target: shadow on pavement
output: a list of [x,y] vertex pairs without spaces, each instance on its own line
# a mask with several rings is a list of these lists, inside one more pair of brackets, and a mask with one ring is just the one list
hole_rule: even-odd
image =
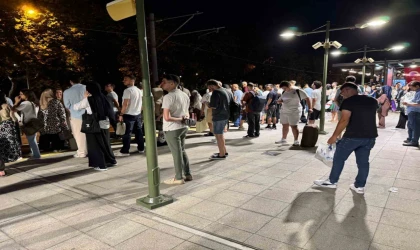
[[335,214],[333,211],[336,204],[336,189],[331,189],[312,188],[318,191],[300,193],[297,198],[293,201],[291,206],[284,220],[285,223],[292,223],[291,227],[295,230],[289,236],[287,242],[296,245],[310,249],[336,249],[343,241],[338,241],[339,235],[346,236],[350,238],[357,238],[357,240],[369,242],[372,238],[371,234],[366,223],[367,206],[363,195],[353,193],[353,206],[346,215]]

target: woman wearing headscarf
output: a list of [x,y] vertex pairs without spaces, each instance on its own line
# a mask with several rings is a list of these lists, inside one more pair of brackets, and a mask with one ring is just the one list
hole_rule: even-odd
[[385,128],[385,117],[388,116],[388,112],[390,108],[391,104],[389,99],[385,91],[384,87],[383,86],[379,97],[378,99],[377,97],[378,104],[379,104],[377,112],[378,114],[379,123],[378,128]]
[[17,160],[21,157],[21,150],[20,145],[18,139],[18,134],[16,130],[15,125],[14,117],[11,113],[11,107],[7,103],[5,96],[1,91],[0,94],[0,177],[6,176],[5,167],[6,169],[5,163],[13,162]]
[[41,150],[49,151],[50,150],[57,152],[62,150],[64,145],[64,140],[60,140],[60,133],[69,133],[69,127],[67,122],[65,109],[63,105],[60,100],[56,99],[55,95],[52,89],[47,89],[42,92],[40,100],[40,109],[38,113],[38,118],[44,122],[44,128],[40,130],[41,137],[39,145]]
[[[93,134],[87,133],[86,136],[88,151],[89,166],[99,171],[106,171],[108,166],[109,167],[117,165],[114,154],[111,148],[109,129],[101,128],[101,132]],[[108,120],[112,123],[115,122],[115,114],[112,106],[106,96],[102,94],[100,86],[98,83],[91,81],[86,84],[86,89],[85,98],[74,106],[75,111],[85,109],[87,114],[96,114],[98,121],[96,122]]]

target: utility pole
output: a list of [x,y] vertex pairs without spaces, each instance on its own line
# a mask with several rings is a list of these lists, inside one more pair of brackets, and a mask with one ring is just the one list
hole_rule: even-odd
[[155,22],[154,13],[151,13],[149,16],[149,21],[150,37],[151,57],[152,74],[153,84],[157,82],[159,80],[158,71],[157,53],[156,46],[156,41]]
[[322,134],[327,134],[327,133],[324,128],[325,124],[325,115],[326,95],[326,85],[328,73],[328,57],[330,45],[329,39],[330,41],[330,21],[327,21],[325,33],[324,54],[324,66],[323,75],[322,88],[321,109],[320,126],[319,133]]
[[146,25],[145,17],[144,0],[136,0],[136,13],[138,34],[138,38],[142,72],[142,80],[144,89],[143,104],[144,105],[143,114],[145,125],[146,147],[146,151],[148,175],[148,184],[149,192],[148,196],[138,199],[136,203],[150,209],[158,208],[173,202],[171,197],[160,194],[159,186],[160,180],[160,170],[158,166],[156,138],[156,131],[154,115],[154,110],[153,99],[151,90],[147,44]]
[[363,60],[362,75],[362,80],[361,84],[362,88],[364,87],[365,79],[366,69],[366,65],[367,57],[366,59],[367,49],[367,45],[364,45],[364,52],[362,62]]

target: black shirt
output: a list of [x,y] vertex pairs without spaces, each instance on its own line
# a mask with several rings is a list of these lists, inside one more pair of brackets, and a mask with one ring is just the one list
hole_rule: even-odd
[[275,106],[277,102],[278,96],[277,91],[273,90],[269,92],[269,95],[268,93],[266,100],[267,98],[267,103],[269,99],[272,99],[271,103],[270,101],[269,107]]
[[378,105],[376,99],[367,96],[361,95],[355,95],[344,100],[340,108],[341,111],[346,110],[351,111],[350,119],[343,137],[352,138],[375,138],[378,136],[376,124],[376,112]]
[[212,109],[212,121],[219,121],[228,120],[229,118],[229,107],[230,97],[227,92],[224,88],[220,88],[213,91],[211,97],[209,106],[216,109]]

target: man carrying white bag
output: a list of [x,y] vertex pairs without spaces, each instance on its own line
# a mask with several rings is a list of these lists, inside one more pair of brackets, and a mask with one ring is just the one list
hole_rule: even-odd
[[[332,163],[332,168],[330,174],[329,179],[325,180],[316,180],[313,184],[327,188],[337,188],[337,183],[344,167],[344,163],[353,152],[355,153],[357,165],[359,171],[354,183],[350,185],[350,189],[360,194],[364,194],[366,182],[369,172],[369,158],[371,149],[374,147],[376,138],[378,136],[376,124],[376,113],[378,102],[373,98],[362,95],[358,95],[358,89],[356,84],[347,82],[343,84],[340,90],[344,100],[340,108],[342,116],[333,134],[328,141],[328,145],[334,145],[336,142],[336,147]],[[328,163],[328,159],[324,157],[327,152],[331,153],[333,148],[324,147],[323,161]],[[344,130],[346,130],[342,139],[337,141],[338,138]]]

